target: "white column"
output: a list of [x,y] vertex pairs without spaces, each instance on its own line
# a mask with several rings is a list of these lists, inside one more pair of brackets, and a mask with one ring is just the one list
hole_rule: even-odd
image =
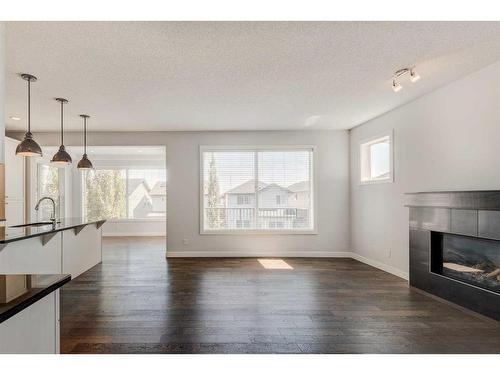
[[5,163],[4,147],[5,137],[5,80],[6,82],[5,75],[5,23],[0,21],[0,163],[3,164]]

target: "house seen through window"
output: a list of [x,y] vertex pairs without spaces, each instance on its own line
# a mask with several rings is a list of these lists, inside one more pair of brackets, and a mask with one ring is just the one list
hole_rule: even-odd
[[112,219],[140,219],[160,217],[166,217],[166,202],[165,169],[139,169],[117,168],[118,169],[96,168],[95,170],[86,172],[84,183],[84,208],[85,216],[90,220],[106,217]]
[[111,148],[104,150],[96,148],[96,152],[92,154],[95,169],[85,172],[82,183],[83,207],[83,216],[90,220],[98,219],[103,217],[116,220],[165,220],[166,214],[166,170],[164,164],[164,154],[155,148],[140,147],[123,147],[119,150]]
[[312,148],[255,150],[246,148],[238,149],[216,149],[202,148],[201,154],[202,170],[202,204],[201,213],[202,231],[209,232],[241,230],[262,230],[310,231],[314,229],[313,210],[313,183],[312,172],[313,152]]

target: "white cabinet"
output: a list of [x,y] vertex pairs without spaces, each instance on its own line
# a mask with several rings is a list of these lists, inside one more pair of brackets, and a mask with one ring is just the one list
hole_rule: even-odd
[[80,232],[76,229],[69,229],[44,236],[33,237],[9,243],[0,251],[0,274],[71,274],[73,279],[102,261],[102,228],[97,228],[94,223],[85,226]]
[[20,201],[7,200],[5,203],[5,214],[8,226],[12,225],[21,224],[24,222],[24,202]]
[[7,225],[12,225],[19,224],[24,222],[25,198],[25,165],[24,158],[14,154],[19,141],[5,137],[5,193],[6,215]]
[[101,245],[102,233],[102,229],[96,229],[96,225],[92,224],[85,227],[79,232],[77,233],[73,230],[69,230],[62,232],[63,238],[63,256],[62,273],[71,275],[73,279],[96,265],[102,261],[102,249]]
[[14,154],[19,141],[9,138],[5,138],[5,154],[6,176],[6,182],[5,189],[6,199],[20,200],[24,201],[24,174],[25,170],[24,165],[24,158]]
[[56,290],[12,317],[0,324],[0,353],[5,354],[52,354],[59,353],[60,348],[59,325],[59,291]]
[[58,274],[62,273],[62,232],[56,232],[52,238],[40,236],[26,239],[9,243],[0,251],[0,273],[5,274]]

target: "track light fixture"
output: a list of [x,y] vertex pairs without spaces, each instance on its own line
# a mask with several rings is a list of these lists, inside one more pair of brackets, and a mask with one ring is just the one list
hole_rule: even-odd
[[412,83],[419,81],[421,77],[420,76],[415,70],[415,68],[404,68],[395,72],[392,79],[392,88],[394,92],[398,92],[402,90],[402,86],[399,82],[400,77],[405,76],[403,75],[409,74],[409,78]]

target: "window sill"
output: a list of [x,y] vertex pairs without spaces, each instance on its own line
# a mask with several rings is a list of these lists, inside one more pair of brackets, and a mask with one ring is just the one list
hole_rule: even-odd
[[391,183],[395,182],[393,178],[388,178],[386,179],[373,180],[359,181],[358,185],[369,185],[378,184]]
[[149,222],[166,221],[166,217],[158,217],[156,218],[148,218],[124,219],[111,219],[105,220],[109,223],[126,223],[131,222],[129,223],[140,222]]
[[206,230],[200,231],[200,235],[251,235],[297,235],[317,235],[319,231],[315,230],[212,230],[214,231]]

